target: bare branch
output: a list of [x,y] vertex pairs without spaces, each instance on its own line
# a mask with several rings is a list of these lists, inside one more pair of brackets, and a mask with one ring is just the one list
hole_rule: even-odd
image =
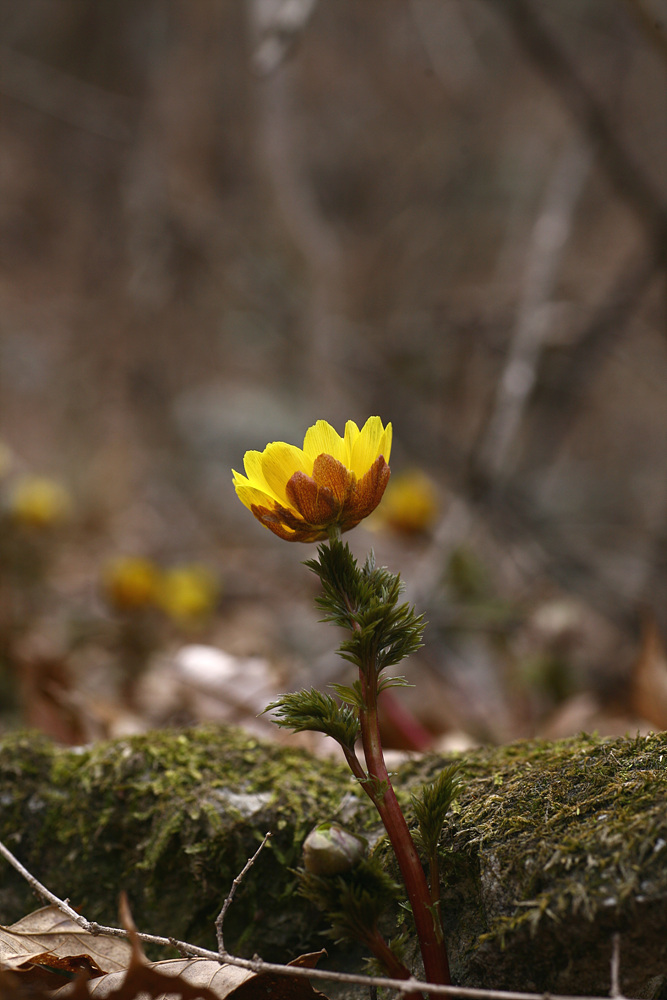
[[461,97],[484,72],[484,64],[464,16],[464,3],[443,3],[439,0],[411,0],[411,11],[420,39],[434,72],[445,89],[455,97]]
[[646,0],[624,0],[634,16],[643,32],[660,55],[663,61],[667,66],[667,32],[657,17],[656,12],[652,11]]
[[104,138],[123,143],[130,141],[133,103],[130,99],[93,85],[46,63],[19,52],[5,45],[0,48],[0,92],[18,101],[75,127]]
[[66,900],[62,900],[50,891],[29,872],[0,840],[0,853],[18,872],[28,883],[32,889],[50,903],[56,906],[80,926],[86,930],[90,930],[90,924],[73,909]]
[[317,0],[249,0],[250,15],[257,38],[256,48],[253,57],[253,65],[259,75],[268,76],[275,72],[285,60],[300,37],[315,8]]
[[508,477],[507,460],[535,381],[543,346],[549,334],[549,315],[548,306],[558,274],[559,267],[571,230],[575,206],[590,170],[591,158],[590,148],[577,136],[560,155],[549,179],[542,207],[537,216],[529,242],[523,292],[506,364],[499,380],[495,406],[479,451],[478,460],[480,471],[492,480]]
[[610,997],[614,1000],[622,1000],[623,996],[620,986],[620,933],[615,933],[612,937],[611,975],[611,982]]
[[342,387],[330,377],[331,367],[335,365],[347,311],[343,246],[339,234],[323,212],[303,154],[304,143],[297,111],[299,81],[291,66],[283,64],[269,77],[258,80],[256,87],[257,113],[257,149],[259,164],[270,186],[277,214],[286,236],[303,262],[305,285],[308,289],[301,320],[293,335],[292,367],[295,378],[303,380],[319,398],[321,406],[335,406]]
[[225,916],[234,896],[236,889],[255,862],[264,847],[273,834],[268,830],[256,851],[248,861],[242,870],[234,879],[229,893],[215,922],[215,925],[220,957],[226,954],[223,937],[223,925]]
[[579,336],[557,378],[552,379],[548,390],[553,402],[543,420],[534,414],[533,437],[538,444],[541,463],[545,466],[551,461],[571,427],[586,397],[593,374],[598,371],[660,271],[661,262],[658,253],[648,255],[634,251],[624,259],[608,283],[608,287],[590,321]]

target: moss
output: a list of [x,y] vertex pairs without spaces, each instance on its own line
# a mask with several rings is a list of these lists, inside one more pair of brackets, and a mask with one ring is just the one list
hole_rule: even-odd
[[[249,949],[266,946],[271,954],[273,938],[280,941],[281,958],[286,947],[296,949],[312,936],[313,916],[294,895],[294,878],[288,869],[298,863],[301,842],[315,823],[332,816],[353,788],[343,769],[314,759],[302,751],[261,744],[241,732],[210,727],[179,733],[159,732],[73,751],[60,749],[31,734],[5,740],[0,751],[0,793],[4,805],[0,819],[0,835],[27,866],[56,892],[67,896],[93,919],[115,923],[117,895],[121,888],[128,890],[137,922],[155,931],[213,945],[213,922],[236,874],[267,829],[274,831],[272,846],[257,864],[257,879],[248,879],[238,893],[228,921],[229,945],[244,941]],[[0,919],[4,924],[22,915],[29,906],[26,887],[11,876],[0,884]],[[361,811],[371,814],[359,796]],[[287,943],[283,924],[290,927]]]
[[[628,942],[645,933],[648,913],[658,911],[650,936],[655,945],[645,967],[632,980],[626,963],[626,978],[634,990],[649,974],[658,975],[667,969],[666,940],[667,899],[667,733],[632,739],[605,740],[587,736],[556,742],[520,743],[468,755],[463,763],[464,787],[457,810],[448,823],[443,840],[454,848],[444,853],[445,906],[449,908],[450,933],[458,939],[458,966],[466,969],[466,982],[489,985],[488,968],[493,967],[493,985],[527,989],[527,974],[532,988],[582,993],[608,991],[612,932],[622,931]],[[412,767],[412,776],[430,780],[443,765],[439,758]]]
[[[280,959],[321,944],[319,918],[295,892],[294,867],[305,835],[316,822],[334,817],[363,831],[377,823],[372,810],[343,767],[293,749],[263,744],[234,730],[205,727],[183,732],[159,732],[76,750],[60,750],[35,734],[9,737],[0,745],[0,836],[38,877],[96,919],[114,923],[118,891],[127,888],[139,926],[214,946],[213,923],[233,879],[268,828],[276,835],[238,891],[226,925],[226,943],[236,950]],[[621,984],[626,995],[648,995],[667,968],[667,734],[632,739],[603,740],[588,736],[556,743],[532,742],[475,751],[462,758],[464,787],[443,836],[443,899],[447,933],[455,978],[466,985],[598,994],[608,993],[612,933],[621,931]],[[0,920],[6,924],[35,905],[20,877],[3,866],[0,870]],[[432,779],[449,760],[433,756],[403,765],[394,781],[406,804],[414,784]]]

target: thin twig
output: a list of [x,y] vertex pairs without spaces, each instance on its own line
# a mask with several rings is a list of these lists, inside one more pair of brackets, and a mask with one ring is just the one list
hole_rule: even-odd
[[544,468],[549,466],[584,404],[594,376],[601,368],[616,342],[625,330],[660,269],[661,261],[657,254],[638,253],[633,250],[616,269],[590,320],[579,335],[558,375],[553,377],[547,390],[551,403],[542,420],[538,414],[533,414],[532,432],[540,462]]
[[[279,55],[276,70],[256,81],[256,105],[257,149],[260,167],[266,177],[285,236],[303,262],[305,287],[309,290],[298,328],[294,333],[291,363],[296,377],[304,380],[319,397],[320,407],[338,407],[340,389],[329,373],[339,357],[344,318],[348,311],[345,276],[345,254],[339,233],[323,211],[303,155],[306,143],[300,131],[296,82],[292,68]],[[314,8],[314,0],[290,5],[298,20],[298,11]],[[267,6],[279,14],[285,14],[288,4],[271,4]],[[256,15],[260,7],[256,0],[252,6]],[[274,41],[278,36],[272,31],[268,38]]]
[[221,910],[215,922],[219,953],[221,957],[226,954],[223,937],[223,925],[225,916],[234,896],[236,889],[252,866],[272,835],[271,831],[268,831],[256,851],[248,861],[240,873],[234,878],[229,893],[224,902]]
[[620,986],[620,934],[615,932],[612,936],[611,976],[611,980],[610,997],[614,1000],[622,1000],[623,996]]
[[431,0],[411,0],[410,6],[412,18],[431,68],[450,97],[456,100],[462,98],[466,93],[484,73],[485,66],[471,31],[465,19],[463,4],[445,4]]
[[75,911],[66,900],[60,899],[35,878],[5,846],[0,840],[0,853],[19,873],[28,883],[32,889],[49,902],[56,906],[84,929],[89,930],[89,922]]
[[[377,987],[396,990],[403,994],[420,990],[446,997],[461,997],[465,1000],[605,1000],[601,997],[495,990],[433,984],[421,981],[413,977],[405,980],[338,972],[265,962],[259,958],[245,959],[228,954],[211,951],[176,939],[138,932],[137,936],[141,941],[166,947],[174,947],[183,955],[202,958],[246,969],[259,974],[264,973],[306,979],[365,985],[370,988]],[[57,907],[84,929],[96,935],[127,938],[129,933],[121,928],[106,927],[90,921],[75,912],[66,901],[59,898],[35,878],[0,841],[0,852],[5,858],[40,895]]]

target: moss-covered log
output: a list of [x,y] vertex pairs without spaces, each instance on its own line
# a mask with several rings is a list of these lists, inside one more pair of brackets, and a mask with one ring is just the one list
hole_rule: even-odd
[[[344,768],[297,750],[267,745],[234,730],[202,728],[185,732],[160,732],[80,749],[62,749],[31,733],[6,738],[0,746],[0,837],[35,875],[94,919],[114,924],[119,889],[128,890],[137,923],[144,929],[214,947],[213,921],[233,880],[268,828],[275,835],[239,891],[226,921],[226,943],[235,951],[281,960],[321,944],[322,922],[296,893],[293,873],[304,837],[316,822],[334,817],[352,827],[369,831],[376,818]],[[667,968],[667,734],[607,742],[589,737],[555,743],[523,743],[466,754],[463,791],[443,837],[443,902],[454,978],[467,985],[608,994],[612,934],[621,934],[621,985],[626,995],[666,996]],[[0,861],[0,923],[10,923],[37,905],[24,881]],[[395,780],[406,800],[417,782],[432,779],[446,761],[431,757],[403,765]]]

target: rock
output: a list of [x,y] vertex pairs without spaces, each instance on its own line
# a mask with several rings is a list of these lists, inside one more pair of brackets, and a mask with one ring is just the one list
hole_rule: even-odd
[[[0,744],[0,838],[35,876],[94,920],[115,925],[118,893],[127,889],[137,925],[144,930],[215,948],[214,921],[234,879],[269,828],[275,835],[239,888],[225,922],[225,941],[232,952],[284,961],[321,945],[325,923],[295,891],[295,874],[305,836],[317,823],[335,820],[373,840],[377,821],[370,804],[343,767],[301,751],[261,742],[237,730],[203,727],[183,732],[162,731],[76,749],[61,749],[35,733],[7,736]],[[465,752],[463,790],[443,833],[443,909],[454,981],[468,986],[603,995],[609,993],[612,935],[620,933],[620,984],[626,996],[650,995],[667,970],[667,734],[630,739],[579,738],[556,742],[528,742]],[[39,905],[20,876],[0,860],[0,922],[7,925]],[[430,756],[401,765],[393,781],[405,804],[414,785],[433,778],[452,757]],[[360,956],[333,952],[339,965],[350,967]]]
[[[584,736],[556,742],[534,741],[465,753],[465,791],[444,835],[443,904],[454,981],[480,987],[573,994],[609,995],[613,934],[620,934],[620,986],[625,996],[651,996],[651,981],[667,972],[667,734],[607,740]],[[401,769],[402,780],[409,784],[415,777],[432,778],[443,761],[424,761],[424,766]]]

